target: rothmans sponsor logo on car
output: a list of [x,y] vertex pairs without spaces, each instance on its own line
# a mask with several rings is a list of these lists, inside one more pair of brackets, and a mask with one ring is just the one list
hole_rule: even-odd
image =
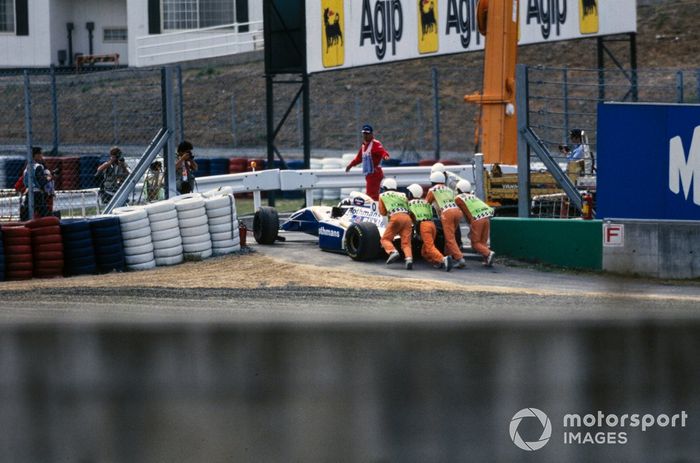
[[327,236],[336,238],[340,238],[340,232],[337,230],[327,229],[323,227],[319,227],[318,231],[319,235]]

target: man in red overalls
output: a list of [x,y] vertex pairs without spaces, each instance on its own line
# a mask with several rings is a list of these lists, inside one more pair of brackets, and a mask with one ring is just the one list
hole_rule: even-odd
[[366,179],[366,192],[373,200],[378,201],[381,182],[384,176],[380,164],[383,159],[389,159],[389,154],[383,146],[380,141],[374,138],[372,126],[368,125],[362,126],[363,142],[355,158],[346,166],[346,172],[358,164],[362,164],[362,169]]

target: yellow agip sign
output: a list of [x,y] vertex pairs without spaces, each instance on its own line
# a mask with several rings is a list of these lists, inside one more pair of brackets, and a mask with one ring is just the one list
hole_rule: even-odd
[[[484,37],[478,32],[476,17],[477,0],[306,0],[306,31],[307,71],[311,73],[329,70],[384,63],[421,57],[481,50],[484,45]],[[575,39],[587,37],[636,32],[636,0],[519,0],[519,44],[531,44]]]

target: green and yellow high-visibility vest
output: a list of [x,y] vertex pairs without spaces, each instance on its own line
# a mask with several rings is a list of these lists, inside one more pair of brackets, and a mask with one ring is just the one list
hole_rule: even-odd
[[393,191],[388,191],[381,194],[380,197],[382,200],[387,211],[387,215],[390,216],[398,212],[403,212],[408,213],[408,201],[406,195],[402,193],[391,190]]
[[463,193],[457,196],[463,200],[466,206],[473,218],[473,220],[478,220],[483,218],[492,217],[494,213],[494,209],[488,205],[476,196],[472,194]]
[[433,220],[433,209],[431,205],[422,199],[417,199],[409,201],[409,210],[415,217],[418,222],[429,220]]
[[431,188],[431,190],[434,196],[439,209],[441,212],[447,209],[454,208],[458,207],[454,201],[455,197],[454,195],[454,191],[444,185],[440,185],[435,187]]

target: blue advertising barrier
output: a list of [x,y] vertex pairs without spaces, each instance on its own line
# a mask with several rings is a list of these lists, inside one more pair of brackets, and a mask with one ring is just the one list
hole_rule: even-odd
[[680,220],[700,220],[700,105],[691,105],[603,103],[598,107],[597,218],[626,218]]

